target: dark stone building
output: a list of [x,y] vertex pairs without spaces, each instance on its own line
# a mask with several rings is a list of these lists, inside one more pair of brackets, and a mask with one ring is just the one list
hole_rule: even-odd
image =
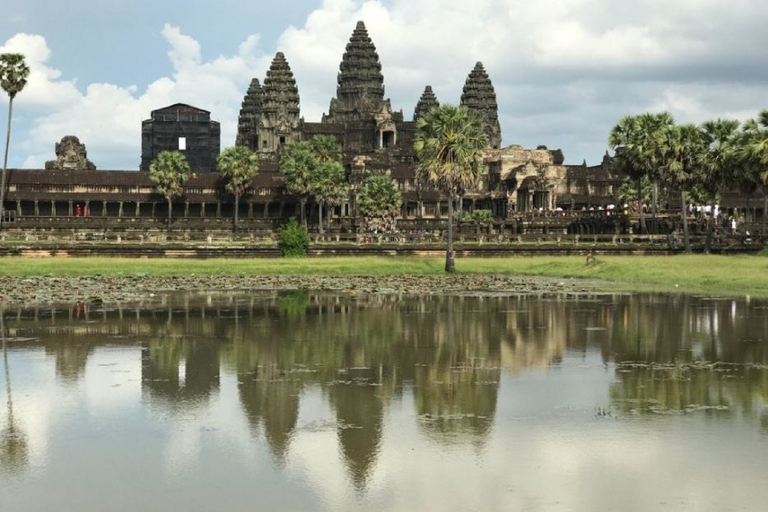
[[182,103],[177,103],[151,112],[151,118],[142,122],[142,152],[140,169],[148,172],[151,161],[162,151],[180,151],[186,156],[192,171],[198,173],[215,171],[217,158],[220,152],[220,123],[210,120],[210,112]]

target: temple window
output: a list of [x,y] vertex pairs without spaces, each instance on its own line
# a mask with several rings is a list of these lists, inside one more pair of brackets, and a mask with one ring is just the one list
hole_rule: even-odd
[[281,136],[280,135],[279,140],[280,145],[285,145],[286,141],[286,137],[285,136]]
[[384,148],[394,145],[396,140],[394,131],[383,131],[381,139],[381,147]]

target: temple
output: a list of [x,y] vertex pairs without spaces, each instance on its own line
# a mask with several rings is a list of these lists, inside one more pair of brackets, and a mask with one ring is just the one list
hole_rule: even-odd
[[[260,170],[249,191],[241,200],[240,215],[244,230],[269,232],[298,212],[298,198],[287,193],[279,167],[285,145],[321,134],[334,137],[340,143],[351,191],[347,201],[330,211],[335,231],[350,233],[361,229],[354,197],[365,178],[373,174],[385,174],[395,179],[404,198],[399,222],[435,228],[448,214],[448,198],[416,179],[417,156],[413,145],[417,122],[429,109],[440,104],[430,84],[425,86],[409,120],[386,99],[383,66],[365,24],[361,21],[355,26],[341,58],[335,95],[319,121],[306,121],[300,114],[300,90],[285,53],[277,52],[264,78],[253,77],[243,99],[234,144],[250,148],[260,156]],[[467,75],[460,97],[452,101],[464,105],[480,119],[489,142],[485,154],[486,166],[477,187],[467,191],[462,200],[463,213],[470,214],[478,210],[488,211],[497,222],[517,222],[522,216],[551,211],[598,209],[618,201],[618,190],[625,177],[610,166],[610,157],[595,166],[565,164],[562,151],[541,146],[534,149],[502,144],[496,92],[491,77],[482,62],[477,62]],[[35,219],[73,216],[80,204],[91,217],[158,219],[167,215],[167,203],[154,189],[146,172],[100,171],[86,156],[85,147],[75,136],[67,136],[55,147],[57,158],[46,164],[46,170],[11,170],[5,208],[5,221],[25,221],[32,227],[40,223]],[[173,205],[173,217],[205,230],[217,225],[216,221],[233,216],[234,197],[224,192],[215,166],[220,149],[220,124],[211,120],[211,113],[198,107],[179,103],[152,111],[151,118],[142,122],[142,147],[140,171],[146,171],[153,158],[162,150],[178,150],[184,152],[195,174],[185,185],[184,193]],[[529,222],[527,228],[515,223],[515,229],[544,229]],[[557,227],[562,232],[573,228],[565,223]]]

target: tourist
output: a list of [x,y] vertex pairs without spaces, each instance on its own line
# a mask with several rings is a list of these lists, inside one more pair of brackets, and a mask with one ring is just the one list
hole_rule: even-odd
[[78,203],[76,206],[76,216],[79,217],[80,217],[82,213],[81,207]]

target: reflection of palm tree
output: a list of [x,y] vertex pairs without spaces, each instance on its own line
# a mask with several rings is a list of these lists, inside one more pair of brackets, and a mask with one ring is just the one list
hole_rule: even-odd
[[28,465],[28,450],[27,439],[23,432],[19,430],[14,421],[9,362],[8,363],[6,332],[5,333],[4,310],[0,308],[0,337],[2,338],[3,352],[4,368],[7,399],[7,426],[0,434],[0,468],[12,473],[20,472]]

